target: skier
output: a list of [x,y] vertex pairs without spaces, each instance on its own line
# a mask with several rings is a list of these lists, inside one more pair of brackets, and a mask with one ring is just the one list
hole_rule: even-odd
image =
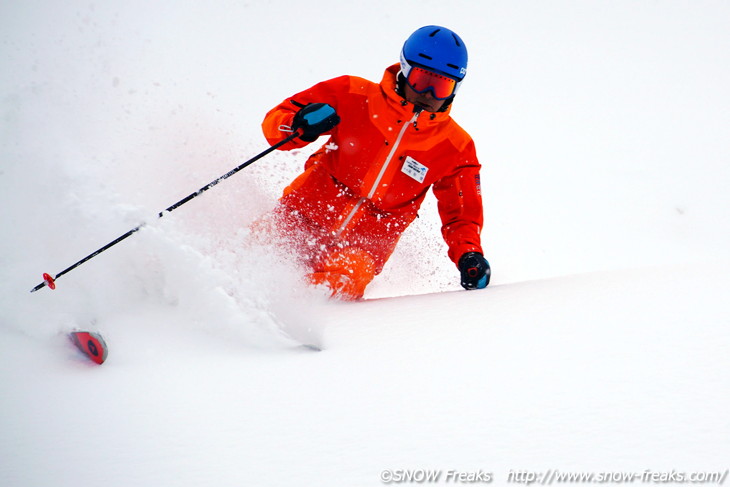
[[264,135],[272,146],[297,130],[302,135],[283,146],[281,150],[300,148],[327,134],[330,140],[306,160],[304,170],[285,190],[270,218],[279,234],[311,270],[309,276],[313,285],[328,285],[334,297],[351,301],[361,298],[367,285],[381,272],[403,232],[415,218],[429,188],[433,188],[442,222],[442,235],[448,246],[448,254],[461,273],[461,285],[467,290],[485,288],[490,280],[490,265],[483,255],[480,239],[483,218],[479,166],[472,138],[449,116],[450,107],[467,71],[467,50],[461,38],[448,28],[430,25],[416,30],[405,42],[400,54],[400,62],[387,68],[380,84],[353,76],[343,76],[322,82],[286,99],[267,113],[262,124]]

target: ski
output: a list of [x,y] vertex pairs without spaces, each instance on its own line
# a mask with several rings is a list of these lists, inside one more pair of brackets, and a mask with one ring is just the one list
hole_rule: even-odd
[[99,365],[103,364],[108,355],[108,346],[100,333],[88,331],[73,331],[67,334],[72,343],[93,362]]

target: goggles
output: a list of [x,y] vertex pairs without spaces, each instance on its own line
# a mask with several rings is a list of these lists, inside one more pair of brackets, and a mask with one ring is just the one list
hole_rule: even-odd
[[411,89],[418,93],[423,93],[430,91],[435,99],[441,100],[445,100],[453,95],[457,86],[457,81],[453,78],[430,71],[416,66],[412,66],[406,78],[406,80]]

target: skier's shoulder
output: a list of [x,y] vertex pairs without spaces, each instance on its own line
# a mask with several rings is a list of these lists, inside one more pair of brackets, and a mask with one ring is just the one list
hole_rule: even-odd
[[469,146],[473,147],[474,143],[472,138],[468,132],[458,123],[454,119],[450,114],[449,115],[446,121],[444,130],[447,135],[448,140],[453,144],[456,149],[461,152],[465,151]]
[[359,76],[353,75],[343,75],[323,81],[318,84],[328,86],[333,89],[343,90],[352,93],[359,93],[366,94],[374,89],[378,88],[378,84]]
[[367,95],[374,92],[379,92],[379,84],[375,82],[359,76],[351,75],[346,76],[349,87],[350,93],[357,94]]

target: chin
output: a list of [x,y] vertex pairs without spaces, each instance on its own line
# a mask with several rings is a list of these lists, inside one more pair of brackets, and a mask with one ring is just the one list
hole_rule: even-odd
[[415,103],[415,105],[428,112],[436,112],[440,109],[440,105],[439,107],[435,107],[431,105],[422,103]]

